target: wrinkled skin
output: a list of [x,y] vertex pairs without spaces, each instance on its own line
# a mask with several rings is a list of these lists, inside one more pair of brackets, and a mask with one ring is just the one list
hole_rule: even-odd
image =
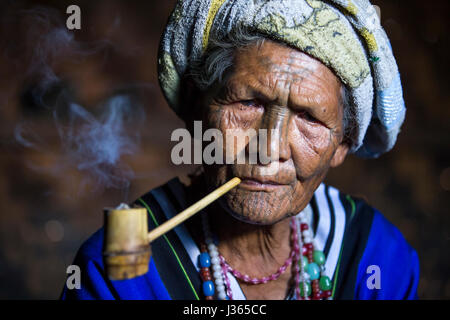
[[[268,176],[262,175],[263,164],[231,164],[204,166],[209,188],[214,188],[237,176],[244,181],[224,196],[211,219],[211,227],[220,237],[219,250],[231,265],[241,272],[260,277],[273,273],[284,263],[291,249],[289,237],[289,217],[297,214],[308,204],[315,190],[324,179],[329,168],[337,166],[343,162],[348,150],[347,144],[343,143],[343,108],[341,98],[342,84],[330,69],[317,60],[295,49],[267,40],[260,46],[253,45],[236,53],[234,65],[222,85],[218,85],[202,95],[196,103],[201,104],[202,113],[197,117],[203,119],[204,127],[220,129],[224,135],[228,129],[279,129],[280,136],[274,142],[269,135],[268,152],[274,151],[274,143],[278,143],[279,153],[268,166],[276,164],[279,168],[276,173]],[[260,285],[241,285],[248,299],[281,299],[285,297],[292,274],[290,268],[278,280]]]

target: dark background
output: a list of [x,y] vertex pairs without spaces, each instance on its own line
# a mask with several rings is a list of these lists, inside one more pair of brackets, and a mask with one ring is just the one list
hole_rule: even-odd
[[[92,1],[0,1],[0,259],[0,299],[54,299],[59,297],[66,276],[65,272],[81,243],[102,225],[102,209],[106,206],[114,206],[123,201],[130,201],[176,175],[186,175],[193,167],[172,165],[170,159],[170,133],[183,125],[166,105],[157,83],[156,58],[159,39],[170,11],[174,4],[174,0],[122,1],[104,0]],[[350,194],[362,196],[396,225],[419,254],[421,269],[419,296],[426,299],[450,299],[449,220],[450,167],[449,102],[449,1],[386,1],[372,1],[380,7],[382,24],[391,40],[402,77],[407,109],[407,117],[396,146],[391,152],[375,160],[363,160],[350,156],[342,166],[330,172],[327,182]],[[141,135],[139,150],[133,154],[122,157],[120,163],[131,167],[135,174],[127,191],[103,187],[91,182],[96,178],[70,164],[65,156],[50,111],[35,102],[32,89],[39,83],[39,77],[33,79],[35,60],[31,59],[41,32],[48,32],[45,21],[23,22],[21,17],[37,6],[50,8],[51,16],[59,17],[65,25],[66,7],[72,4],[80,5],[82,15],[81,30],[70,31],[75,40],[96,48],[73,58],[70,47],[51,55],[50,63],[55,73],[72,88],[76,102],[94,113],[98,104],[116,91],[133,85],[146,113],[146,122],[142,128],[130,128]],[[33,145],[20,143],[14,135],[15,130],[24,124],[28,127],[27,141],[34,141]]]

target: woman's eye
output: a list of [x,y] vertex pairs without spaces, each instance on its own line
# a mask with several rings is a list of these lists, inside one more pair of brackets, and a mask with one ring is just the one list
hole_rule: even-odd
[[310,122],[319,123],[320,123],[320,121],[313,117],[309,112],[305,111],[300,111],[299,113],[298,111],[298,116]]
[[260,104],[254,100],[241,100],[240,103],[241,104],[245,106],[252,107],[256,107],[260,106]]

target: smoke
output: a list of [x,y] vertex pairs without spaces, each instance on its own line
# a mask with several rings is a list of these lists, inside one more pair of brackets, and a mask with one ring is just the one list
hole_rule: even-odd
[[[39,85],[43,88],[47,88],[52,84],[60,80],[53,70],[52,64],[57,64],[62,57],[76,54],[78,52],[77,43],[74,39],[74,35],[70,33],[62,27],[56,27],[52,28],[50,24],[51,18],[50,14],[42,9],[26,11],[23,13],[32,16],[30,22],[34,20],[35,24],[42,24],[42,28],[31,28],[32,31],[27,43],[35,42],[34,48],[31,52],[31,56],[30,67],[27,73],[29,77],[38,77]],[[39,34],[35,34],[37,30],[41,30]]]
[[[29,113],[30,117],[19,122],[14,129],[15,142],[22,147],[45,153],[50,152],[46,140],[34,124],[42,116],[52,123],[59,139],[60,159],[59,164],[50,168],[45,168],[31,162],[30,168],[57,176],[64,177],[65,172],[74,168],[83,174],[83,180],[79,188],[90,187],[90,191],[111,188],[121,189],[126,196],[131,181],[134,177],[134,172],[123,160],[139,151],[139,131],[145,119],[145,114],[135,91],[127,90],[111,94],[100,106],[91,106],[90,111],[77,102],[75,91],[70,81],[70,77],[62,71],[65,63],[82,63],[86,57],[100,52],[111,42],[104,40],[92,45],[75,41],[74,33],[67,30],[59,12],[48,8],[37,7],[31,10],[17,10],[2,16],[0,36],[5,36],[1,44],[2,54],[6,61],[14,65],[15,73],[21,75],[23,83],[20,94],[22,108]],[[16,29],[17,34],[13,36],[6,34]]]
[[42,92],[61,80],[54,71],[59,65],[71,59],[75,59],[93,53],[81,48],[80,43],[74,40],[74,34],[68,31],[64,26],[63,20],[59,12],[54,9],[41,7],[37,7],[25,10],[12,7],[4,12],[3,11],[1,23],[2,54],[6,61],[15,65],[17,70],[21,73],[24,80],[34,82],[36,93],[38,89]]
[[[70,103],[66,110],[59,108],[54,111],[54,120],[62,145],[63,153],[70,163],[77,167],[78,171],[85,172],[97,185],[109,188],[128,189],[130,181],[134,178],[134,174],[130,167],[121,162],[124,156],[135,154],[138,150],[139,138],[139,127],[145,118],[141,107],[134,103],[130,97],[125,95],[117,95],[109,99],[102,107],[100,115],[96,117],[78,104]],[[137,131],[133,132],[128,132],[134,126]]]
[[21,145],[27,148],[38,150],[42,147],[43,143],[40,137],[31,129],[31,125],[30,124],[25,122],[20,122],[22,123],[17,124],[14,130],[14,136],[17,142]]

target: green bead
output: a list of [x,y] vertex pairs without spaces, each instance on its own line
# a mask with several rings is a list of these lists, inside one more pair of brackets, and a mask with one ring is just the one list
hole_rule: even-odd
[[314,262],[318,264],[319,265],[323,265],[325,262],[325,256],[323,252],[318,250],[315,250],[313,253],[313,258]]
[[316,263],[312,262],[307,265],[306,270],[309,275],[311,280],[314,280],[319,279],[320,275],[320,268]]
[[301,261],[301,266],[303,269],[304,270],[305,270],[308,264],[308,259],[304,256],[302,256]]
[[[311,294],[311,285],[308,281],[306,284],[306,291],[307,295],[305,296],[309,297]],[[303,282],[300,282],[299,286],[300,290],[300,295],[301,297],[305,297],[303,287]]]
[[332,285],[330,278],[327,276],[321,276],[319,282],[319,288],[324,291],[329,290],[331,289]]

